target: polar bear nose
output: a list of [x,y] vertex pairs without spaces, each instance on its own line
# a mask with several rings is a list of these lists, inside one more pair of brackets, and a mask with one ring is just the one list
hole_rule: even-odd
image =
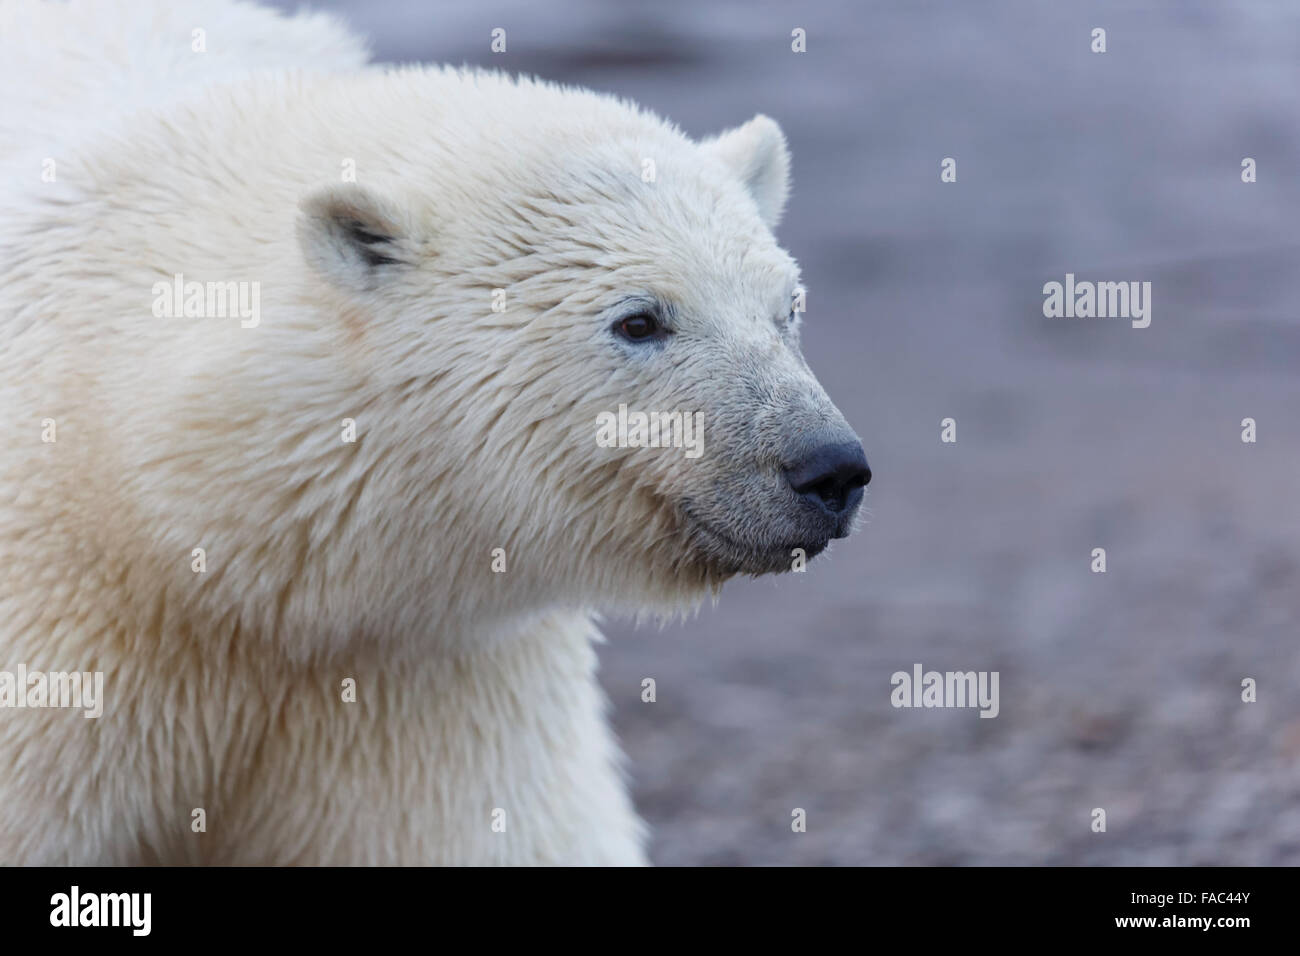
[[785,477],[796,494],[817,506],[830,516],[837,518],[853,510],[861,500],[864,486],[871,480],[871,472],[862,447],[857,441],[842,441],[831,443],[821,444],[795,464],[785,469]]

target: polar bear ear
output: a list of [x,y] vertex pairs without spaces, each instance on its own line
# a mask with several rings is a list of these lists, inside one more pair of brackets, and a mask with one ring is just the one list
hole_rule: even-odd
[[353,184],[324,187],[309,194],[300,201],[296,233],[306,261],[324,278],[337,287],[351,291],[364,291],[376,288],[384,271],[408,262],[408,248],[400,211],[395,203],[372,191]]
[[746,123],[701,143],[703,147],[733,171],[754,198],[761,216],[769,228],[775,228],[781,218],[789,191],[790,157],[785,138],[778,124],[767,116],[759,114]]

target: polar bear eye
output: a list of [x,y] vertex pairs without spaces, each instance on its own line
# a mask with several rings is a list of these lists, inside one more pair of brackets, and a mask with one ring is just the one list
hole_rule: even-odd
[[638,313],[622,319],[616,323],[615,329],[619,335],[630,341],[643,341],[658,337],[663,333],[663,328],[655,316],[648,313]]

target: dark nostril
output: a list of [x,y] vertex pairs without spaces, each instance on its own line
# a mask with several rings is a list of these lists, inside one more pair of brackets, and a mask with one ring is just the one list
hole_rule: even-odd
[[837,516],[855,506],[861,498],[860,491],[871,480],[871,472],[860,444],[856,442],[822,445],[795,465],[785,470],[787,481],[796,493],[819,504],[829,513]]

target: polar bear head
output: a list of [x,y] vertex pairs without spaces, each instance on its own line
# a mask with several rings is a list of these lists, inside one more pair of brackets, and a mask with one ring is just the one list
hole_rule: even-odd
[[313,284],[324,291],[358,369],[366,407],[385,423],[367,436],[393,517],[456,549],[475,574],[487,574],[491,555],[501,555],[514,593],[553,594],[618,608],[681,604],[707,593],[733,574],[780,572],[848,534],[870,474],[859,440],[804,362],[799,344],[803,295],[797,265],[772,237],[789,191],[789,154],[778,124],[763,115],[711,139],[695,142],[669,124],[622,102],[579,91],[481,77],[458,105],[465,122],[409,146],[387,175],[309,190],[301,201],[297,233]]

